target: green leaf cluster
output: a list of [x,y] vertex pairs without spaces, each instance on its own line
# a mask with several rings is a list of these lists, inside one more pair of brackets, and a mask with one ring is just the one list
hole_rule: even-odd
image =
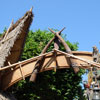
[[[25,78],[27,79],[24,81],[23,80],[17,83],[12,90],[13,92],[16,96],[18,100],[71,100],[75,99],[80,100],[85,100],[83,96],[83,91],[80,85],[80,84],[82,80],[81,76],[84,72],[84,70],[79,70],[81,71],[77,74],[76,75],[73,71],[73,69],[69,68],[71,69],[65,69],[57,70],[57,72],[52,71],[48,71],[41,73],[38,74],[37,78],[35,83],[33,83],[29,82],[29,78]],[[28,37],[27,37],[25,45],[23,54],[22,55],[22,59],[20,60],[23,60],[39,55],[45,46],[48,42],[54,35],[50,32],[46,31],[47,30],[41,31],[40,29],[34,32],[32,31],[29,31]],[[77,50],[78,48],[78,43],[70,43],[70,41],[66,40],[67,43],[72,50]],[[52,43],[47,52],[51,51],[53,48],[53,43]],[[65,50],[61,43],[60,48],[60,50],[65,51]],[[65,37],[64,35],[63,37]]]

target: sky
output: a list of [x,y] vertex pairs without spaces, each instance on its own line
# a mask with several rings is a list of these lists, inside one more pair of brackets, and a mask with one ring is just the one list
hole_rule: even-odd
[[92,48],[95,44],[100,50],[100,43],[99,45],[100,39],[100,0],[0,0],[0,32],[4,32],[3,31],[6,26],[8,28],[13,18],[15,22],[24,15],[26,11],[28,11],[33,5],[34,9],[33,7],[34,18],[32,24],[30,28],[31,30],[35,31],[38,29],[44,30],[48,30],[48,26],[50,28],[61,30],[63,27],[67,27],[66,28],[62,33],[67,35],[67,39],[71,41],[72,43],[77,42],[79,43],[79,51],[92,51]]

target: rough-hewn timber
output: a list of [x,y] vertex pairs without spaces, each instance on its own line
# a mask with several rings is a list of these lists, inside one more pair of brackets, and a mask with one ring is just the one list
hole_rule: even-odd
[[[33,58],[17,63],[13,65],[11,65],[12,68],[13,66],[13,70],[9,71],[11,72],[5,73],[4,74],[2,77],[3,77],[1,81],[2,82],[1,86],[3,90],[4,88],[4,90],[11,86],[12,85],[20,80],[21,80],[30,75],[31,75],[32,72],[39,57],[43,56],[41,54],[40,56]],[[55,62],[56,61],[57,62],[57,68],[59,69],[66,68],[70,68],[70,63],[68,59],[69,59],[69,56],[67,56],[64,54],[60,52],[56,51],[56,54],[57,52],[56,59],[55,61],[54,50],[53,52],[52,50],[52,52],[44,54],[43,57],[45,54],[45,57],[42,68],[40,72],[51,70],[52,70],[56,67]],[[76,51],[72,52],[75,56],[86,59],[87,60],[93,61],[92,54],[93,53],[87,52],[83,52]],[[74,59],[77,63],[79,68],[89,68],[90,66],[90,65],[83,61],[81,61],[78,59]],[[9,67],[10,70],[10,66],[7,67],[7,68],[6,70],[8,70],[8,67]],[[21,65],[21,69],[20,67]]]

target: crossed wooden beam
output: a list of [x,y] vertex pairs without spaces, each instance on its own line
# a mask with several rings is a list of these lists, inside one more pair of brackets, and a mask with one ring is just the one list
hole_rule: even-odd
[[[65,28],[65,26],[63,29],[58,32],[53,31],[52,29],[48,28],[55,36],[49,41],[47,45],[46,45],[41,53],[42,54],[46,53],[47,50],[52,42],[54,41],[54,48],[58,50],[59,48],[60,41],[62,43],[66,51],[66,53],[72,54],[73,55],[71,50],[67,44],[60,35],[61,33]],[[40,57],[37,61],[35,65],[35,67],[31,75],[30,80],[30,81],[34,82],[36,78],[37,75],[41,69],[44,61],[45,56],[41,56],[43,57]],[[73,69],[76,74],[79,70],[79,69],[76,62],[74,58],[69,58],[70,64],[72,65],[70,65]],[[54,51],[54,55],[56,58],[56,54]]]

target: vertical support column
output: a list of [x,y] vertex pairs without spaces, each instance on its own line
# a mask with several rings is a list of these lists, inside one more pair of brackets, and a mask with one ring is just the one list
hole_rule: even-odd
[[[54,48],[58,50],[59,48],[59,44],[60,44],[59,40],[57,36],[55,36],[54,43]],[[57,63],[56,60],[57,62],[56,58],[57,54],[54,50],[54,54],[55,64],[54,70],[56,73],[56,70],[58,66],[57,67]]]

